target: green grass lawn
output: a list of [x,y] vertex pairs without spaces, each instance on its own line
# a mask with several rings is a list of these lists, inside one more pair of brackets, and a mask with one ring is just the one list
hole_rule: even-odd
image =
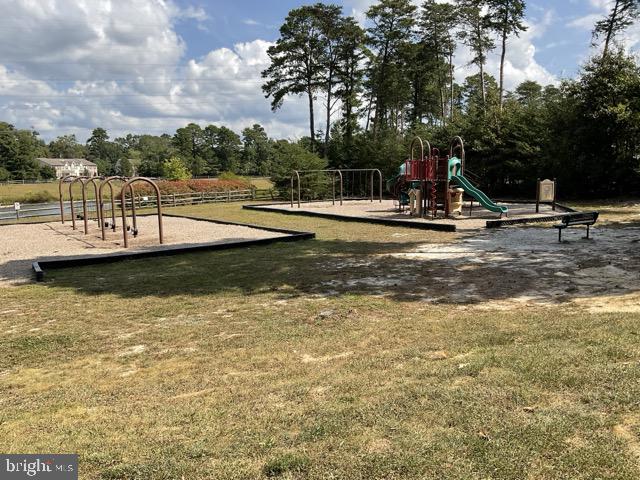
[[250,180],[252,185],[256,187],[258,189],[270,189],[274,186],[269,177],[252,177]]
[[577,307],[501,310],[421,302],[403,295],[412,285],[385,285],[382,292],[361,287],[337,288],[328,295],[326,285],[337,276],[349,279],[353,269],[372,269],[371,276],[385,277],[383,253],[402,252],[426,242],[455,242],[456,234],[394,229],[389,227],[247,211],[236,204],[181,207],[172,212],[317,232],[317,240],[230,251],[195,254],[51,272],[46,283],[0,289],[0,452],[79,452],[81,479],[252,479],[256,478],[371,479],[431,478],[498,479],[635,479],[640,477],[640,315],[633,313],[591,314]]
[[[11,204],[15,202],[35,203],[39,202],[54,201],[59,198],[58,182],[32,184],[4,184],[0,183],[0,205],[5,204]],[[77,187],[78,194],[82,193],[79,184]],[[68,196],[68,185],[64,191]],[[74,193],[77,188],[74,185]]]

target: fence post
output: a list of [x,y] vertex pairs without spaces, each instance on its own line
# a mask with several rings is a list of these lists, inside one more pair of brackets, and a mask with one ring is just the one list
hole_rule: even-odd
[[229,190],[227,190],[227,202],[230,202],[231,200],[231,191]]
[[204,204],[205,196],[204,192],[201,192],[201,203]]
[[174,208],[176,205],[176,197],[174,192],[172,195],[173,203]]

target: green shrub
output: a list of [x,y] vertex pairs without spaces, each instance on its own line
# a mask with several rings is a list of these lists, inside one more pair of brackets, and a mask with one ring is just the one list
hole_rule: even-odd
[[241,181],[246,182],[248,181],[243,177],[232,172],[226,171],[221,173],[218,177],[219,181],[220,180]]
[[48,191],[43,191],[33,192],[29,191],[15,201],[22,203],[45,203],[55,201],[59,198]]
[[162,168],[162,172],[164,177],[169,180],[186,180],[191,178],[191,174],[189,170],[183,161],[183,160],[178,157],[172,157],[164,162]]

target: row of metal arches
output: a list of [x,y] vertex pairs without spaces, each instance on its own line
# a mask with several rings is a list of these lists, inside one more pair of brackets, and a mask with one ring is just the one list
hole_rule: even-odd
[[[102,240],[106,240],[106,227],[116,231],[116,196],[114,189],[113,182],[123,182],[121,190],[117,196],[120,200],[123,236],[123,244],[126,249],[129,245],[129,229],[135,237],[138,233],[137,224],[137,218],[135,202],[135,194],[134,183],[147,183],[155,190],[158,222],[159,243],[163,244],[163,230],[161,196],[159,188],[155,182],[145,177],[136,177],[130,178],[118,176],[102,177],[91,177],[68,175],[59,179],[59,196],[60,218],[63,225],[65,221],[65,203],[63,189],[63,184],[68,183],[68,188],[71,218],[73,231],[77,229],[73,187],[77,182],[81,184],[84,233],[89,234],[89,216],[87,196],[87,185],[92,184],[94,188],[96,207],[96,219],[100,225]],[[109,188],[110,202],[111,223],[106,222],[105,205],[103,195],[105,186]],[[131,210],[132,226],[127,225],[127,201],[126,194],[128,190],[131,200]]]

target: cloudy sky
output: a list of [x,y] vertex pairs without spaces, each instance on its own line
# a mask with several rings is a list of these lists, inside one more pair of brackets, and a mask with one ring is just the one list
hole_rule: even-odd
[[[171,133],[188,122],[224,124],[237,131],[256,122],[263,124],[272,137],[295,138],[307,133],[307,112],[303,98],[287,100],[283,108],[274,114],[260,91],[260,73],[267,65],[266,49],[277,38],[278,28],[289,10],[305,2],[298,0],[0,0],[0,11],[4,12],[0,22],[0,119],[21,128],[34,128],[47,140],[61,134],[74,133],[83,142],[93,127],[102,126],[114,137],[127,132],[156,134]],[[574,75],[589,54],[590,32],[595,21],[604,15],[610,0],[527,0],[528,31],[509,44],[506,80],[508,89],[527,79],[547,84]],[[349,13],[364,21],[363,13],[374,0],[335,0]],[[457,54],[457,75],[460,79],[473,70],[466,66],[468,53],[461,48]],[[640,46],[640,29],[634,25],[625,39],[628,48],[637,52]],[[496,54],[489,60],[489,72],[497,73],[498,59]]]

